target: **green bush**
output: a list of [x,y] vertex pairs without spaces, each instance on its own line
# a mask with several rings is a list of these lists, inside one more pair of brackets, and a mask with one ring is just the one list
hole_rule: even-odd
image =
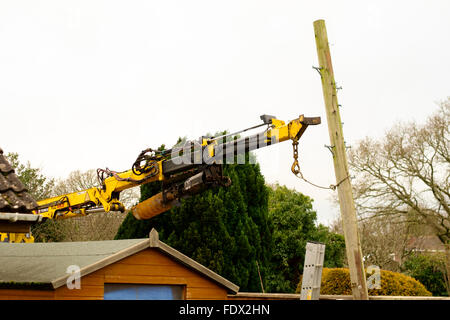
[[[385,270],[381,270],[381,289],[369,289],[368,292],[370,296],[380,295],[387,296],[431,296],[431,293],[418,281],[413,278],[403,274]],[[349,270],[346,268],[323,268],[322,275],[321,288],[320,293],[323,295],[352,295]],[[301,290],[301,278],[296,291],[299,294]],[[367,278],[369,278],[370,274],[366,274]]]
[[445,279],[446,275],[445,263],[443,257],[435,255],[413,255],[406,260],[402,266],[402,269],[405,273],[421,282],[434,296],[448,296]]

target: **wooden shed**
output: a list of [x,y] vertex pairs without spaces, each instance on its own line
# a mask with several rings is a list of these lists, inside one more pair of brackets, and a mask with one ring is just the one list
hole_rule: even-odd
[[203,299],[226,300],[228,295],[238,293],[239,287],[159,240],[157,231],[153,229],[147,239],[52,243],[0,243],[0,299],[110,299],[114,300],[159,299]]

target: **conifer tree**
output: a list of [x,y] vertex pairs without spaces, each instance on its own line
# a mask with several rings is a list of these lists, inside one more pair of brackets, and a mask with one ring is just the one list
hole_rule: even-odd
[[[267,274],[266,270],[270,256],[271,236],[268,224],[268,192],[258,164],[250,164],[247,157],[247,164],[223,164],[223,174],[231,178],[232,186],[213,188],[181,201],[179,206],[149,220],[137,220],[129,213],[117,232],[116,239],[140,238],[148,237],[149,232],[153,227],[158,231],[161,240],[205,266],[240,286],[241,291],[261,292],[261,285],[257,265],[262,275]],[[154,182],[141,186],[141,202],[162,190],[160,182]]]

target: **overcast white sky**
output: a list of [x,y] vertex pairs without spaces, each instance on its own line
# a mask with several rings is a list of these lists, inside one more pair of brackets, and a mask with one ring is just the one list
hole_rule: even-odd
[[[327,26],[336,81],[343,88],[338,94],[346,142],[351,145],[368,135],[378,137],[397,121],[421,121],[436,109],[436,103],[450,95],[449,77],[450,67],[450,1],[317,1],[208,0],[172,1],[1,1],[0,7],[0,147],[6,152],[18,152],[22,160],[42,168],[45,174],[55,178],[67,176],[70,171],[104,167],[119,171],[128,170],[141,150],[163,144],[172,145],[180,135],[195,139],[208,132],[223,130],[236,131],[259,123],[261,114],[271,114],[282,120],[290,120],[302,114],[322,117],[322,125],[308,128],[300,142],[300,163],[304,175],[315,183],[327,186],[335,182],[331,153],[323,146],[329,142],[320,78],[312,66],[318,66],[314,36],[313,21],[324,18]],[[311,187],[291,174],[292,148],[290,141],[255,152],[268,183],[278,182],[312,197],[320,222],[329,223],[339,212],[330,201],[333,192]]]

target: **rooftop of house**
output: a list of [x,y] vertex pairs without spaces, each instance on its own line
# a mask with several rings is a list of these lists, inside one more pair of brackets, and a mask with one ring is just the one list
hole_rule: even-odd
[[408,242],[407,246],[410,250],[423,251],[444,251],[445,248],[443,243],[439,240],[440,239],[436,236],[428,235],[430,236],[412,237],[408,240]]
[[14,170],[14,169],[3,154],[3,151],[0,147],[0,212],[6,212],[29,213],[37,208],[37,203],[28,193],[25,187],[19,179]]

